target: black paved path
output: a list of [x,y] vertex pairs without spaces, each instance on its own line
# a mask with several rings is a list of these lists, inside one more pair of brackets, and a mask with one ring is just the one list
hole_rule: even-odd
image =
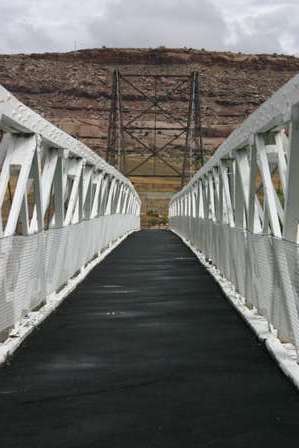
[[226,300],[219,288],[189,250],[173,234],[163,231],[143,231],[130,237],[101,264],[97,267],[47,322],[26,341],[9,366],[0,369],[0,448],[28,448],[169,448],[181,447],[254,448],[294,447],[299,445],[299,396],[270,358],[262,346]]

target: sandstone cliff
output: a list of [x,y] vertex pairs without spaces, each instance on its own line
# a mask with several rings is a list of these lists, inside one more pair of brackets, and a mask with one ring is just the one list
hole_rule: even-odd
[[[25,55],[0,55],[0,83],[26,104],[74,136],[80,139],[103,156],[106,148],[111,86],[111,73],[117,66],[123,73],[178,74],[188,74],[196,69],[200,73],[202,96],[202,118],[205,151],[209,155],[215,150],[227,135],[276,90],[299,71],[299,58],[281,55],[253,55],[186,49],[109,49],[103,48],[64,53],[52,53]],[[165,192],[165,198],[159,210],[164,210],[170,192],[179,188],[178,182],[144,182],[135,179],[138,190]],[[141,99],[136,96],[127,97],[133,106]],[[152,202],[148,198],[149,208],[159,203],[156,196]]]
[[202,93],[203,125],[206,138],[205,145],[213,150],[220,142],[236,126],[274,91],[299,71],[299,58],[281,55],[250,55],[219,52],[198,51],[189,49],[162,49],[104,49],[84,50],[67,53],[52,53],[25,55],[0,55],[0,83],[7,88],[25,103],[72,134],[80,138],[97,151],[104,151],[106,146],[107,121],[110,103],[111,73],[115,67],[120,67],[124,73],[188,73],[192,70],[198,70],[201,75]]

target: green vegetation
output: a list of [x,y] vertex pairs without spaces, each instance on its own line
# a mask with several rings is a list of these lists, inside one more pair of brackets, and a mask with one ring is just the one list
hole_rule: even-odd
[[156,211],[151,209],[147,211],[146,215],[147,219],[147,223],[149,227],[164,226],[166,226],[168,223],[168,216],[165,214],[160,214]]

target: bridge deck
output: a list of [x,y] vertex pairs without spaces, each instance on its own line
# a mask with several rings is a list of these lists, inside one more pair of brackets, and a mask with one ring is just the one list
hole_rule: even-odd
[[96,267],[88,277],[45,324],[29,338],[8,367],[0,369],[0,435],[1,447],[27,448],[146,447],[271,447],[291,446],[291,442],[299,442],[299,401],[296,392],[279,370],[258,341],[227,301],[217,285],[188,249],[173,234],[163,231],[143,231],[130,237],[102,263]]

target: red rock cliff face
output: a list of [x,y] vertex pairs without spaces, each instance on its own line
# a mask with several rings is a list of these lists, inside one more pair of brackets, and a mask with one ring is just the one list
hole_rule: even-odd
[[[0,83],[26,104],[74,136],[78,138],[103,156],[106,150],[111,88],[111,79],[114,68],[119,68],[123,74],[131,73],[144,74],[189,74],[192,70],[200,73],[201,86],[202,122],[204,134],[204,147],[206,155],[211,155],[224,139],[252,112],[275,91],[299,71],[299,58],[276,55],[251,55],[201,51],[182,49],[162,49],[95,49],[66,53],[22,55],[0,55]],[[154,209],[161,217],[167,214],[168,202],[172,193],[180,188],[180,181],[176,179],[136,178],[131,178],[141,195],[143,202],[143,224],[148,225]],[[142,97],[125,90],[126,101],[130,103],[129,110],[138,111],[142,106]],[[138,162],[138,151],[133,149],[133,162]],[[159,126],[167,126],[167,120],[160,117]],[[176,163],[178,155],[171,153],[172,161]],[[149,91],[146,79],[142,90]],[[170,103],[167,108],[177,107]],[[179,144],[184,145],[184,139]]]
[[95,49],[66,53],[51,53],[27,55],[0,55],[0,83],[12,92],[22,101],[75,136],[81,139],[95,150],[103,154],[105,149],[111,86],[111,74],[114,67],[119,67],[125,73],[169,73],[184,74],[196,69],[201,73],[203,121],[206,151],[211,153],[229,133],[278,88],[299,71],[299,59],[291,56],[269,55],[251,55],[178,49]]

